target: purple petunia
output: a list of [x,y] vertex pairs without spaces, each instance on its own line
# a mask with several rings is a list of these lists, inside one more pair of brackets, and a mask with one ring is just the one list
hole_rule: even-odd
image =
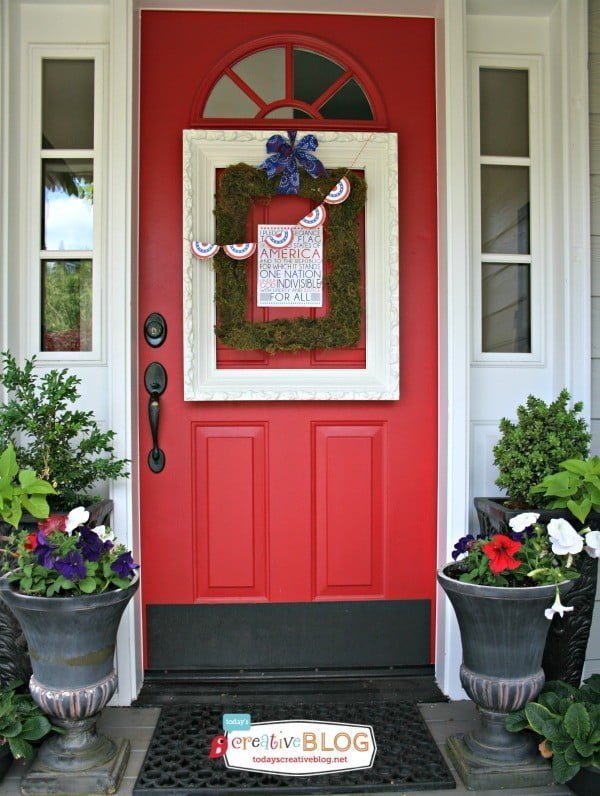
[[79,530],[80,537],[76,545],[78,549],[86,560],[91,561],[98,561],[102,553],[111,549],[113,545],[110,541],[103,542],[99,536],[87,526],[83,526]]
[[62,558],[57,559],[55,563],[55,567],[58,572],[68,580],[75,581],[85,578],[87,574],[87,570],[85,562],[80,552],[73,551],[68,553]]
[[459,539],[455,545],[452,554],[452,558],[456,561],[460,555],[461,556],[468,554],[472,547],[475,541],[475,537],[471,534],[467,534],[467,535]]
[[123,578],[129,578],[132,574],[139,566],[139,565],[135,563],[130,552],[125,552],[117,557],[117,558],[111,565],[111,569]]
[[37,560],[38,564],[47,568],[48,569],[52,569],[54,565],[53,557],[54,547],[48,543],[46,536],[43,531],[37,531],[37,545],[33,553]]

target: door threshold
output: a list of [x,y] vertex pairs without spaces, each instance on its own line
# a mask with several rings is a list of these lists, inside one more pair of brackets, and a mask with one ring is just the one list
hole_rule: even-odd
[[199,703],[217,703],[227,700],[260,700],[278,702],[302,699],[309,702],[328,701],[384,701],[439,702],[447,700],[436,684],[433,665],[413,667],[349,670],[284,670],[256,671],[232,670],[210,671],[188,670],[147,670],[140,694],[133,706],[159,706],[168,704]]

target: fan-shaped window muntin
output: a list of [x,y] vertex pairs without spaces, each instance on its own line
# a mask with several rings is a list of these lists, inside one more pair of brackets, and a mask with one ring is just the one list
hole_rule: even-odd
[[202,114],[203,118],[326,119],[339,119],[371,122],[374,118],[373,105],[354,70],[327,55],[305,46],[285,44],[263,48],[245,55],[223,70],[214,83],[208,95]]

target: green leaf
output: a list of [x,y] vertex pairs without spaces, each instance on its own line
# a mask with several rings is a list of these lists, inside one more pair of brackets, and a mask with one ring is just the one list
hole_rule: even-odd
[[569,765],[576,765],[581,764],[581,759],[579,754],[576,748],[574,743],[570,743],[565,750],[564,754],[565,762]]
[[585,476],[588,471],[586,463],[579,459],[569,459],[561,462],[560,466],[565,470],[576,474]]
[[90,594],[96,591],[97,585],[96,579],[91,577],[87,577],[79,581],[79,586],[80,589],[83,593]]
[[17,736],[21,733],[22,729],[22,723],[15,719],[3,723],[2,728],[2,735],[7,738],[12,738]]
[[0,476],[7,476],[11,481],[18,472],[18,467],[14,447],[11,442],[0,456]]
[[544,706],[534,702],[529,704],[525,708],[525,713],[530,726],[536,732],[549,740],[553,740],[557,735],[557,728],[556,724],[558,717]]
[[600,694],[600,674],[596,673],[587,678],[583,683],[597,693]]
[[589,741],[586,741],[575,738],[573,743],[578,754],[582,757],[587,758],[592,757],[595,751],[595,745]]
[[37,479],[36,473],[30,469],[24,469],[18,472],[18,479],[20,484],[24,491],[28,491],[28,487],[32,485]]
[[561,698],[559,694],[550,690],[549,692],[542,692],[538,697],[537,701],[542,705],[555,714],[560,714],[560,706]]
[[8,741],[11,752],[15,759],[21,759],[19,758],[30,759],[33,755],[33,746],[27,741],[20,738],[9,738]]
[[40,479],[36,479],[36,481],[28,486],[27,491],[31,494],[45,495],[50,494],[56,494],[56,491],[53,486],[49,483]]
[[51,731],[52,726],[49,720],[43,715],[29,717],[24,723],[22,736],[25,740],[34,741],[41,739]]
[[587,710],[583,704],[579,703],[575,703],[570,706],[565,715],[564,720],[564,726],[566,730],[573,739],[577,738],[583,740],[587,740],[591,729],[590,718]]
[[41,495],[33,495],[30,497],[23,497],[22,502],[27,511],[35,517],[41,519],[48,517],[50,512],[46,498]]
[[529,728],[529,723],[523,710],[508,715],[505,720],[505,727],[510,732],[519,732],[525,729]]
[[567,782],[577,774],[580,768],[580,764],[568,764],[565,759],[564,755],[555,751],[552,760],[552,772],[556,783],[563,784]]
[[571,500],[567,500],[567,507],[576,518],[582,523],[585,521],[592,507],[592,502],[588,497],[579,501]]

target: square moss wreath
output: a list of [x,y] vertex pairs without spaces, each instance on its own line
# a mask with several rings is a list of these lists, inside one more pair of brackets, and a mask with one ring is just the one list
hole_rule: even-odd
[[[319,318],[276,319],[272,321],[253,323],[246,320],[247,272],[245,265],[231,259],[221,250],[214,258],[216,277],[215,297],[217,313],[216,335],[219,341],[237,350],[257,349],[269,352],[348,347],[354,346],[359,341],[361,321],[358,216],[366,201],[366,183],[359,177],[342,168],[330,171],[329,176],[315,179],[301,172],[299,195],[319,204],[343,175],[347,176],[351,184],[351,192],[347,200],[338,205],[327,205],[327,228],[326,256],[331,265],[331,272],[325,280],[328,289],[330,310],[327,316]],[[248,211],[255,200],[267,200],[276,195],[278,179],[269,180],[264,171],[243,163],[230,166],[223,171],[217,192],[215,207],[217,243],[245,243]]]

